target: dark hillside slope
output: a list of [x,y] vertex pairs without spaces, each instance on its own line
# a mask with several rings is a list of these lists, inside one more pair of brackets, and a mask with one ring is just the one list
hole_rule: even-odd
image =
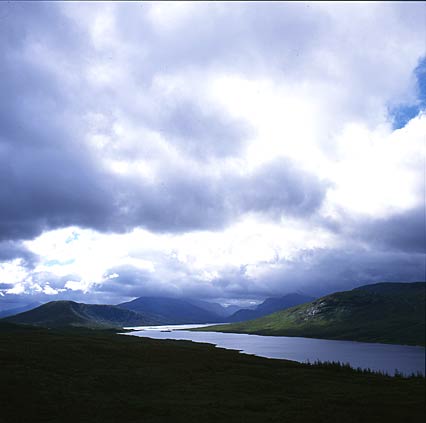
[[221,304],[205,301],[193,299],[188,299],[187,301],[196,306],[200,308],[215,314],[223,320],[221,321],[227,321],[226,318],[242,308],[234,305],[222,306]]
[[227,322],[238,322],[255,319],[282,310],[298,305],[306,303],[315,299],[312,297],[300,294],[295,293],[293,294],[288,294],[282,297],[276,298],[267,298],[264,302],[260,304],[254,309],[243,309],[239,310],[228,318]]
[[125,310],[118,307],[107,305],[84,304],[71,301],[53,301],[29,311],[5,318],[4,321],[15,323],[53,328],[62,327],[110,328],[119,328],[129,326],[157,324],[163,323],[158,317],[147,314],[137,313],[129,310]]
[[224,318],[219,316],[215,313],[201,308],[185,300],[172,298],[160,297],[141,297],[132,301],[124,303],[118,305],[118,307],[134,311],[140,313],[150,313],[161,316],[165,324],[174,324],[207,323],[223,322]]
[[426,285],[423,281],[416,283],[384,283],[363,286],[353,290],[331,294],[306,304],[301,305],[260,318],[255,320],[227,325],[210,327],[204,330],[214,331],[261,334],[266,335],[298,336],[331,339],[341,339],[361,341],[416,345],[425,345],[425,299]]

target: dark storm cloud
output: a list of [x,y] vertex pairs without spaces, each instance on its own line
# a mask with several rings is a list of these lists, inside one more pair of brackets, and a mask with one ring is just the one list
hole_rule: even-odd
[[[279,259],[271,267],[266,266],[260,278],[251,278],[244,272],[224,280],[225,284],[224,289],[225,295],[232,298],[261,298],[279,296],[294,292],[301,292],[315,296],[321,296],[333,292],[353,289],[358,286],[381,282],[412,282],[424,280],[424,255],[384,251],[362,248],[355,245],[346,245],[346,248],[333,248],[315,249],[303,251],[293,260]],[[232,291],[232,296],[228,293]]]
[[[129,265],[118,266],[109,270],[107,274],[115,274],[119,276],[112,278],[106,277],[101,284],[96,285],[92,291],[100,298],[107,296],[114,296],[122,301],[142,296],[160,296],[182,298],[197,298],[207,299],[230,298],[246,296],[253,298],[252,294],[245,290],[243,280],[246,282],[239,272],[232,271],[227,275],[228,279],[225,281],[221,279],[215,280],[211,283],[207,283],[197,278],[193,273],[188,271],[183,265],[169,258],[164,258],[163,264],[167,265],[169,270],[175,270],[177,274],[181,274],[179,278],[171,278],[164,280],[154,273]],[[265,288],[260,292],[265,295]]]
[[339,218],[318,218],[317,223],[345,239],[371,246],[382,251],[421,254],[426,253],[426,230],[425,207],[422,203],[410,209],[392,214],[385,217],[355,217],[341,211]]
[[[0,84],[0,240],[33,238],[45,230],[72,225],[107,231],[126,231],[138,226],[161,232],[222,228],[240,214],[252,212],[278,219],[286,215],[307,217],[321,205],[327,186],[288,161],[271,163],[244,177],[231,173],[215,176],[173,163],[170,157],[160,158],[160,170],[156,184],[140,178],[113,174],[103,167],[101,159],[85,139],[93,128],[85,119],[89,112],[101,113],[110,120],[105,129],[107,136],[116,117],[128,113],[138,124],[156,131],[185,157],[202,161],[235,155],[243,148],[250,131],[249,124],[231,119],[211,105],[187,95],[166,94],[152,88],[155,74],[196,67],[229,65],[233,63],[240,70],[277,63],[277,69],[297,72],[294,50],[312,52],[329,19],[323,10],[299,4],[243,6],[224,10],[220,5],[212,5],[211,18],[206,20],[206,9],[200,7],[191,14],[190,25],[183,24],[181,37],[177,37],[174,31],[160,31],[148,17],[148,4],[136,9],[133,4],[114,5],[117,32],[129,43],[127,65],[136,90],[117,84],[98,87],[88,83],[84,65],[105,61],[107,52],[93,46],[88,34],[63,13],[57,4],[13,3],[3,9],[5,17],[0,28],[0,53],[2,62]],[[136,144],[142,150],[130,149],[125,156],[119,147],[108,152],[114,157],[134,158],[150,155],[142,135]],[[146,99],[142,106],[134,99],[138,95]],[[98,5],[86,4],[88,12]],[[120,138],[116,136],[115,145],[120,145]],[[213,31],[220,22],[221,31]],[[317,19],[318,13],[325,19]]]
[[[34,18],[35,30],[21,34],[12,33],[13,43],[2,45],[3,66],[0,87],[5,94],[0,102],[0,181],[0,240],[33,238],[45,230],[73,225],[105,231],[124,231],[140,226],[161,232],[224,227],[236,215],[247,211],[300,214],[311,213],[320,203],[325,190],[313,177],[305,174],[286,161],[280,169],[276,164],[246,178],[229,174],[224,177],[214,177],[205,172],[197,172],[165,162],[161,170],[158,184],[153,184],[142,179],[116,175],[103,168],[93,149],[84,140],[88,129],[83,118],[93,105],[93,100],[78,77],[65,84],[41,62],[24,52],[26,46],[42,41],[45,49],[55,60],[63,55],[62,48],[57,56],[58,39],[63,36],[71,53],[75,47],[65,29],[70,26],[69,22],[62,22],[54,38],[40,21],[53,19],[56,7],[48,8],[44,19],[43,8],[37,10],[36,18],[26,14],[18,14],[15,24],[30,27]],[[195,104],[175,102],[159,117],[160,128],[166,136],[197,156],[224,155],[236,152],[240,147],[244,128],[215,112],[200,110]],[[72,71],[76,63],[66,61],[64,72]],[[72,56],[76,61],[79,57],[77,49]],[[10,25],[2,30],[7,35]],[[58,15],[59,21],[66,19]],[[146,118],[149,125],[151,116]]]
[[184,264],[163,256],[160,261],[172,274],[181,275],[175,280],[169,279],[161,280],[153,273],[130,266],[123,266],[110,269],[108,274],[117,273],[119,277],[105,280],[98,288],[99,294],[117,295],[121,298],[129,298],[145,295],[159,295],[201,298],[208,299],[253,299],[258,300],[268,297],[279,296],[294,292],[300,292],[316,296],[321,296],[332,292],[347,290],[366,284],[382,282],[408,282],[423,281],[425,277],[425,234],[424,209],[420,207],[387,218],[365,219],[355,220],[349,216],[341,217],[340,223],[336,221],[328,221],[326,227],[340,235],[342,244],[334,248],[318,248],[301,250],[295,258],[285,259],[278,256],[271,262],[260,262],[255,265],[261,271],[261,276],[251,276],[251,265],[221,270],[220,276],[208,283],[197,279]]
[[[65,76],[74,71],[71,62],[65,60],[68,55],[76,57],[85,50],[80,34],[74,33],[72,23],[58,12],[56,4],[41,4],[27,3],[23,5],[12,3],[10,13],[0,27],[2,41],[0,55],[2,64],[0,82],[0,176],[0,240],[31,238],[50,228],[64,226],[80,221],[82,225],[88,224],[96,213],[109,208],[109,202],[100,183],[102,177],[95,167],[94,159],[81,141],[82,136],[74,108],[81,106],[78,99],[78,86],[67,86]],[[50,53],[55,55],[64,77],[50,71],[45,62],[50,59]],[[72,103],[77,99],[77,104]]]
[[183,101],[175,100],[174,104],[168,105],[167,102],[162,105],[162,111],[159,115],[155,128],[172,140],[175,140],[173,144],[189,155],[206,159],[213,157],[224,157],[234,155],[240,153],[249,132],[248,125],[234,120],[217,110],[207,108],[206,110],[192,101]]
[[299,169],[290,160],[278,159],[263,166],[257,170],[251,175],[236,181],[230,181],[230,198],[233,194],[240,205],[241,210],[265,213],[272,217],[279,218],[285,215],[300,217],[306,217],[310,215],[319,208],[324,198],[326,190],[329,185],[326,181],[321,182],[314,175]]
[[399,251],[409,253],[426,254],[426,223],[424,206],[411,209],[402,213],[398,213],[386,218],[376,219],[370,219],[362,221],[355,226],[353,234],[357,234],[361,239],[379,247],[393,251]]
[[[275,164],[245,178],[231,174],[218,177],[170,163],[165,158],[156,184],[134,177],[113,174],[103,167],[93,148],[85,140],[89,128],[84,115],[93,110],[106,111],[113,108],[112,99],[105,96],[106,104],[96,102],[81,73],[81,62],[91,51],[87,41],[87,34],[78,33],[68,19],[59,12],[56,5],[31,5],[26,8],[14,7],[2,29],[3,40],[1,47],[2,66],[0,84],[2,95],[0,102],[0,240],[33,238],[45,230],[73,225],[105,231],[127,231],[138,225],[161,232],[224,227],[241,212],[263,212],[278,215],[285,213],[306,215],[313,212],[320,203],[325,191],[315,179],[286,162],[281,167]],[[248,127],[239,122],[234,122],[219,111],[192,101],[170,97],[165,99],[164,108],[155,120],[148,112],[145,117],[147,126],[154,125],[172,145],[190,155],[203,159],[234,154],[240,150]],[[52,70],[52,66],[60,69],[63,75]]]
[[105,226],[105,216],[112,211],[112,203],[108,186],[104,183],[108,175],[96,170],[94,166],[77,151],[67,151],[67,148],[56,148],[52,146],[45,148],[20,148],[16,149],[12,146],[9,150],[0,156],[0,178],[2,182],[0,189],[1,204],[0,209],[0,239],[13,239],[32,238],[44,230],[76,224],[85,227],[94,225]]
[[240,213],[256,212],[279,216],[287,214],[305,216],[314,212],[324,197],[325,187],[311,175],[296,168],[287,161],[265,167],[255,174],[243,177],[233,175],[217,178],[204,173],[187,172],[183,169],[173,169],[165,170],[159,183],[154,184],[141,180],[111,175],[101,169],[96,169],[93,162],[80,156],[79,151],[22,148],[16,151],[12,148],[0,157],[0,172],[3,183],[0,187],[2,202],[0,209],[0,239],[18,239],[34,237],[45,230],[73,225],[92,228],[103,231],[125,231],[140,226],[163,232],[179,232],[187,230],[223,227]]
[[22,263],[25,267],[29,269],[33,268],[38,259],[38,256],[27,249],[25,246],[18,242],[14,241],[4,241],[0,243],[0,263],[3,262],[11,261],[15,259],[22,259]]
[[[73,57],[81,61],[87,52],[82,34],[75,32],[73,23],[59,12],[56,4],[40,4],[28,2],[24,5],[17,2],[8,2],[7,9],[12,9],[0,26],[0,55],[2,65],[0,69],[0,88],[2,95],[0,102],[0,138],[4,142],[12,138],[14,143],[42,146],[46,146],[53,142],[71,141],[69,136],[64,139],[66,132],[63,127],[64,122],[70,123],[74,116],[65,112],[76,98],[71,98],[69,88],[78,89],[67,85],[67,78],[73,73],[78,74],[78,60],[72,61],[66,58]],[[48,67],[45,62],[50,59],[53,54],[55,65],[61,67],[61,74],[54,73],[54,69]],[[75,124],[74,131],[79,129]]]
[[[125,221],[129,227],[142,226],[152,230],[163,232],[178,232],[201,229],[221,229],[243,214],[248,213],[259,213],[275,220],[285,216],[306,217],[314,213],[322,203],[328,184],[320,181],[312,175],[298,168],[289,161],[282,159],[265,165],[253,173],[242,176],[229,172],[217,177],[201,172],[193,172],[180,168],[165,170],[162,179],[154,185],[150,184],[140,185],[140,182],[127,180],[120,193],[120,213],[116,220],[118,222]],[[110,222],[113,228],[120,231],[120,223]]]
[[262,277],[250,276],[249,265],[222,271],[221,276],[207,283],[197,279],[194,274],[187,273],[184,265],[180,264],[181,279],[158,280],[155,274],[130,266],[122,266],[110,270],[120,275],[113,279],[106,279],[94,289],[98,296],[109,295],[122,299],[127,299],[142,296],[153,296],[158,295],[178,297],[188,297],[208,299],[250,299],[259,300],[269,297],[281,296],[289,293],[300,292],[316,296],[321,296],[332,292],[348,290],[365,284],[384,282],[412,282],[424,280],[424,256],[420,254],[410,254],[399,252],[376,251],[349,245],[347,248],[328,248],[303,251],[297,258],[290,260],[280,259],[272,263],[263,263]]
[[5,290],[13,288],[14,284],[6,283],[0,283],[0,291],[3,290]]
[[102,283],[94,287],[94,291],[100,296],[108,294],[124,299],[132,298],[142,296],[179,296],[179,290],[171,281],[163,282],[156,280],[153,274],[146,270],[127,265],[122,265],[109,269],[108,274],[114,274],[119,276],[112,278],[106,277]]

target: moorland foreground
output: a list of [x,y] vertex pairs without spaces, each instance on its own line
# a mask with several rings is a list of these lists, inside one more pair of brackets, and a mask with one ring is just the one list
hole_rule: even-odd
[[52,330],[14,325],[0,322],[1,422],[33,422],[231,422],[419,422],[425,418],[425,379],[420,377],[406,378],[363,373],[340,367],[311,366],[284,360],[271,360],[216,348],[211,345],[180,341],[162,341],[119,335],[111,331],[97,331],[80,329]]

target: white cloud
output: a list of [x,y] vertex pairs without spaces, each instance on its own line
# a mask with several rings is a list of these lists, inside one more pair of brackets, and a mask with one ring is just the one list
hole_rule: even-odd
[[337,151],[337,160],[330,163],[328,175],[335,184],[335,188],[330,190],[328,200],[325,206],[342,208],[351,213],[360,213],[378,217],[383,217],[395,213],[408,210],[420,204],[421,174],[424,149],[424,135],[426,131],[426,116],[422,115],[412,120],[402,129],[391,131],[389,126],[380,127],[374,130],[370,130],[362,125],[348,125],[336,141]]
[[185,2],[183,1],[170,3],[163,1],[158,2],[149,3],[148,16],[150,20],[154,25],[154,27],[159,33],[170,32],[174,32],[194,18],[200,10],[200,7],[198,7],[191,2]]
[[17,258],[11,261],[7,261],[2,263],[0,261],[0,282],[8,284],[16,284],[15,286],[21,283],[26,279],[28,275],[27,271],[23,265],[22,259]]
[[65,290],[64,289],[58,290],[53,288],[47,283],[46,283],[43,288],[43,293],[47,295],[56,295],[60,292]]
[[69,280],[65,283],[64,287],[72,291],[77,291],[88,292],[88,291],[90,287],[90,283],[89,283],[85,281],[77,281]]

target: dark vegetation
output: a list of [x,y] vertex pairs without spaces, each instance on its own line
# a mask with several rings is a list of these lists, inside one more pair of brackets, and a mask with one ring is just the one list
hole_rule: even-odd
[[118,307],[109,305],[99,305],[78,303],[71,301],[53,301],[31,310],[3,319],[6,321],[13,323],[32,325],[50,328],[73,327],[83,327],[95,329],[120,328],[130,326],[158,324],[162,324],[161,318],[157,316],[146,313],[137,313],[133,311],[122,309]]
[[425,301],[426,285],[423,281],[416,283],[384,283],[364,286],[350,291],[340,292],[325,296],[309,303],[297,306],[257,319],[240,323],[202,328],[197,330],[258,334],[263,335],[296,336],[330,339],[342,339],[369,342],[375,342],[414,345],[425,345]]
[[425,384],[423,378],[387,377],[379,374],[358,372],[337,364],[306,365],[283,360],[271,360],[191,342],[155,340],[114,334],[110,331],[99,331],[79,329],[49,330],[0,322],[0,421],[5,423],[26,422],[186,422],[262,422],[323,422],[404,423],[425,421]]
[[397,377],[425,379],[425,376],[420,371],[414,372],[409,375],[405,375],[397,369],[391,375],[387,372],[382,371],[378,370],[374,370],[370,368],[362,368],[360,367],[354,368],[348,363],[337,361],[326,361],[316,360],[312,363],[309,360],[305,363],[319,368],[335,369],[333,370],[343,371],[351,369],[353,371],[362,374],[373,374],[377,375]]

